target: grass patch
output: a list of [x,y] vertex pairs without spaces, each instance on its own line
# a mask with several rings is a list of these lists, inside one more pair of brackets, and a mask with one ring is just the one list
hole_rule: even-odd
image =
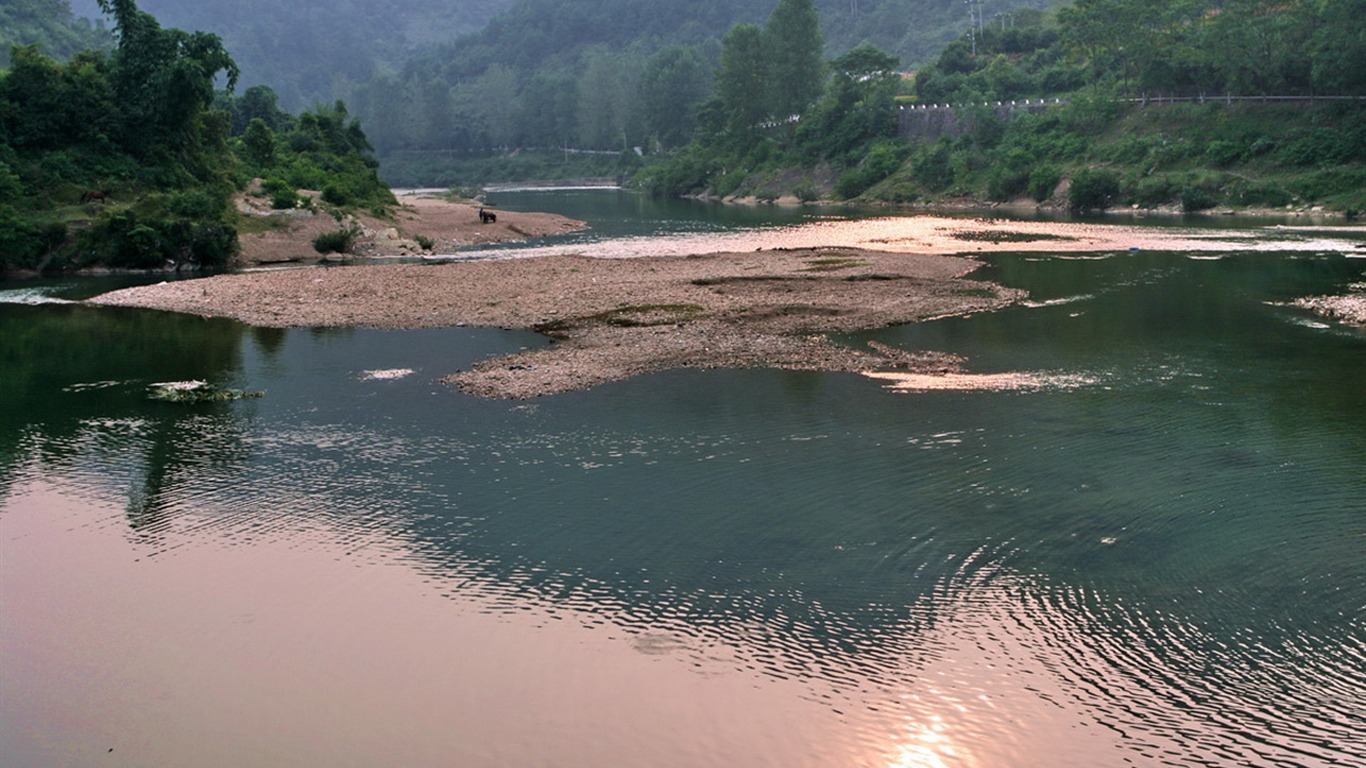
[[289,230],[293,220],[286,216],[239,216],[234,225],[240,235],[262,234],[273,232],[281,232]]
[[806,266],[797,271],[808,272],[828,272],[859,267],[867,266],[867,262],[852,257],[834,256],[828,256],[805,261]]
[[691,304],[654,304],[625,306],[581,318],[558,320],[536,325],[533,330],[552,337],[564,338],[572,328],[593,325],[604,325],[624,328],[647,327],[678,324],[698,317],[705,310],[702,306]]
[[660,305],[634,305],[622,307],[599,314],[593,317],[605,324],[620,327],[644,327],[673,324],[694,318],[704,310],[702,306],[690,304],[662,304]]

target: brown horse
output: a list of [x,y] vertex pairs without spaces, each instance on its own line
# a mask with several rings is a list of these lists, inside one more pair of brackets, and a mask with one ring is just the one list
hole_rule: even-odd
[[106,202],[110,192],[106,190],[90,190],[83,193],[80,199],[81,204],[92,202]]
[[480,207],[479,212],[479,217],[482,224],[485,224],[498,221],[495,213],[486,210]]

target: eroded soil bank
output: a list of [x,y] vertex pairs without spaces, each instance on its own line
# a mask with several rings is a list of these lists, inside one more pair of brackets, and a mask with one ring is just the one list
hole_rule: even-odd
[[766,367],[836,371],[891,370],[948,371],[958,363],[948,355],[882,347],[852,348],[833,343],[823,335],[998,308],[1021,298],[1023,293],[964,277],[980,263],[964,257],[901,254],[851,249],[800,249],[636,259],[600,259],[572,255],[432,264],[375,265],[233,274],[126,289],[91,299],[96,304],[146,307],[230,318],[268,327],[359,326],[406,328],[470,325],[531,328],[557,340],[550,347],[483,361],[472,370],[456,372],[446,378],[464,390],[487,397],[522,398],[574,390],[650,372],[682,367]]

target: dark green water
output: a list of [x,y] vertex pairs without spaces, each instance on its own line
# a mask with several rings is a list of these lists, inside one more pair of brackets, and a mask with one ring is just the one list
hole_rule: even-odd
[[[688,725],[687,748],[635,744],[633,734],[655,722],[649,673],[618,695],[635,714],[593,730],[596,753],[565,747],[541,710],[525,711],[516,752],[496,733],[462,735],[463,764],[589,764],[615,754],[620,764],[1007,765],[1366,765],[1366,357],[1366,331],[1326,323],[1281,303],[1362,282],[1366,261],[1339,253],[1230,253],[1214,259],[1145,251],[1099,257],[995,255],[980,276],[1031,291],[1031,302],[998,313],[867,332],[847,339],[960,353],[974,372],[1040,372],[1059,384],[1030,390],[896,392],[864,376],[763,371],[677,371],[524,403],[479,401],[435,381],[490,354],[544,342],[532,334],[484,329],[277,331],[193,317],[58,304],[0,306],[0,545],[11,570],[1,585],[0,683],[10,691],[79,688],[42,648],[44,634],[15,625],[41,613],[17,593],[16,554],[43,539],[55,574],[83,569],[83,553],[64,530],[118,542],[129,580],[165,561],[191,572],[208,553],[265,551],[279,541],[306,550],[323,529],[336,562],[376,576],[400,565],[421,575],[426,610],[545,616],[625,639],[690,675],[794,688],[796,700],[832,717],[821,752],[785,752],[772,729]],[[0,695],[0,749],[34,766],[60,763],[52,743],[79,741],[107,715],[97,709],[50,720],[32,714],[13,693]],[[146,401],[146,383],[187,378],[268,391],[263,399],[188,407]],[[502,684],[571,703],[576,677],[508,666]],[[324,655],[348,633],[322,625],[313,634],[278,628],[268,642]],[[142,740],[188,741],[215,724],[189,718]],[[460,668],[460,650],[423,648],[414,666]],[[530,657],[555,657],[559,635],[518,634]],[[130,738],[128,764],[161,764]],[[261,753],[273,764],[309,764],[286,750]],[[799,734],[816,716],[793,715],[783,726]],[[62,603],[73,612],[101,595],[81,593]],[[369,378],[366,373],[411,368],[401,379]],[[317,737],[301,717],[297,739]],[[353,765],[376,757],[357,746]]]

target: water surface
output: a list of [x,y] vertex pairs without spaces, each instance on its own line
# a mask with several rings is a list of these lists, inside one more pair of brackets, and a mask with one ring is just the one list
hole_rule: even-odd
[[[525,403],[476,400],[436,381],[489,355],[547,342],[534,334],[493,329],[272,331],[190,316],[65,304],[0,304],[0,687],[0,750],[7,765],[856,765],[879,766],[1366,765],[1359,745],[1366,723],[1366,335],[1283,305],[1298,296],[1338,292],[1363,279],[1366,262],[1333,252],[1227,253],[1216,259],[1147,252],[1093,258],[1032,254],[991,256],[981,276],[1031,291],[1031,302],[1002,312],[873,331],[846,338],[963,354],[973,375],[1031,374],[1034,386],[904,390],[861,375],[762,371],[674,371]],[[260,400],[188,406],[146,401],[145,384],[187,378],[267,391]]]

